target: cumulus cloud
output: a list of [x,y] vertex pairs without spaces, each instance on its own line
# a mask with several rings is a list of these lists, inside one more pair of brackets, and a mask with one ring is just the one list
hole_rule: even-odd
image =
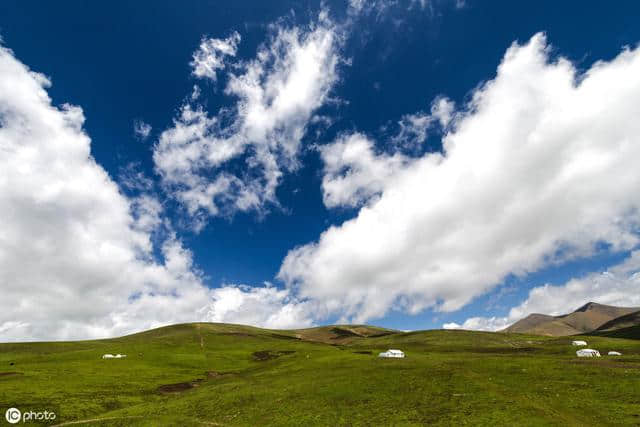
[[[358,322],[383,315],[392,307],[414,313],[429,307],[443,311],[454,311],[496,286],[509,274],[524,276],[543,267],[591,254],[598,245],[606,245],[611,252],[631,250],[639,243],[637,231],[640,220],[640,177],[637,166],[640,148],[640,50],[624,49],[614,60],[598,62],[582,74],[565,58],[551,59],[544,34],[536,34],[526,45],[513,44],[507,51],[494,78],[475,90],[469,104],[455,114],[454,124],[442,138],[442,153],[430,153],[409,162],[382,183],[381,194],[362,207],[355,218],[326,230],[317,241],[291,250],[284,260],[278,276],[302,297],[322,301],[326,309]],[[444,121],[453,114],[440,109]]]
[[207,310],[206,317],[212,321],[257,325],[262,325],[267,328],[284,329],[295,327],[307,327],[313,324],[312,314],[308,302],[300,302],[294,299],[287,289],[279,289],[267,283],[264,287],[238,286],[230,285],[212,290],[213,301]]
[[604,272],[591,273],[579,278],[574,278],[562,285],[556,286],[548,284],[531,289],[526,300],[510,310],[508,315],[503,317],[473,317],[466,320],[462,325],[452,324],[444,324],[444,329],[472,329],[493,331],[503,329],[515,322],[533,313],[538,313],[550,315],[559,315],[571,312],[589,302],[618,306],[640,306],[640,251],[634,251],[625,261],[608,269]]
[[[172,127],[162,133],[154,150],[154,163],[166,190],[185,206],[190,214],[201,219],[211,215],[227,215],[239,211],[260,210],[268,203],[277,204],[275,192],[284,173],[299,168],[298,156],[302,139],[315,110],[326,102],[329,92],[337,79],[338,52],[341,36],[324,11],[315,22],[306,28],[275,25],[270,39],[259,48],[254,60],[237,64],[238,73],[230,73],[225,93],[236,100],[235,105],[212,116],[198,106],[188,103],[183,106]],[[227,167],[234,162],[242,165],[241,172],[230,172]]]
[[343,136],[333,143],[320,147],[320,153],[324,165],[322,186],[324,206],[331,207],[344,206],[355,207],[360,205],[379,193],[391,177],[407,162],[407,158],[401,154],[388,155],[383,153],[379,154],[374,152],[374,143],[363,134],[357,133]]
[[454,103],[445,97],[439,97],[432,104],[430,113],[421,112],[404,115],[398,123],[398,132],[390,138],[391,146],[397,148],[395,153],[378,152],[372,139],[359,132],[341,134],[334,142],[318,147],[323,165],[322,193],[324,205],[329,208],[344,207],[358,207],[380,195],[384,187],[393,187],[392,181],[396,175],[416,159],[402,153],[406,151],[419,151],[420,146],[426,141],[429,130],[435,123],[439,123],[442,129],[446,129],[454,116]]
[[193,75],[199,78],[206,78],[217,81],[217,71],[225,68],[225,57],[234,57],[237,52],[237,47],[241,39],[239,32],[233,32],[230,36],[224,39],[210,38],[203,38],[198,49],[194,52],[191,64]]
[[152,126],[146,123],[141,120],[135,120],[134,123],[134,133],[137,138],[141,140],[146,140],[149,136],[151,132],[152,128]]
[[506,328],[510,323],[506,318],[493,316],[495,317],[473,317],[466,320],[461,324],[454,322],[443,324],[443,329],[453,330],[454,329],[474,330],[487,331],[497,331]]
[[462,326],[459,324],[455,322],[452,322],[448,323],[444,323],[443,325],[443,329],[451,330],[452,329],[462,329]]
[[[33,72],[15,58],[10,50],[0,46],[0,214],[0,288],[0,341],[107,337],[170,323],[214,319],[224,321],[229,317],[220,311],[220,290],[212,290],[204,286],[201,274],[193,264],[191,254],[164,223],[161,203],[144,192],[132,199],[125,197],[111,178],[90,154],[90,139],[83,129],[84,115],[79,107],[69,105],[53,106],[46,90],[51,83],[44,75]],[[271,288],[264,290],[244,291],[249,301],[257,292],[271,297],[262,299],[261,317],[255,317],[255,322],[292,326],[298,320],[303,326],[309,323],[280,291]],[[163,236],[156,242],[151,235],[164,229]]]

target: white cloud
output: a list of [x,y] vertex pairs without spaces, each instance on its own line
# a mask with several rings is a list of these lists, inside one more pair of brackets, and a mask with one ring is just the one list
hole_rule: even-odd
[[349,0],[349,8],[348,10],[352,13],[359,13],[362,11],[366,4],[366,0]]
[[279,289],[267,284],[263,287],[237,286],[230,285],[215,289],[212,293],[213,302],[208,308],[206,317],[212,321],[256,325],[262,325],[267,328],[282,329],[306,327],[313,325],[312,313],[307,303],[296,301],[286,289]]
[[343,135],[333,143],[320,147],[320,151],[324,166],[322,186],[324,204],[328,207],[346,206],[355,207],[360,205],[379,193],[388,181],[409,159],[400,154],[388,155],[374,153],[374,143],[362,134],[356,133],[349,135]]
[[461,329],[462,327],[461,325],[455,322],[449,322],[451,323],[447,323],[443,324],[443,329],[451,330],[452,329]]
[[134,133],[139,140],[144,140],[148,138],[151,132],[152,128],[152,126],[140,120],[135,120],[134,123]]
[[377,15],[381,15],[387,8],[393,4],[393,0],[349,0],[347,12],[350,16],[365,15],[372,13],[376,13]]
[[[457,328],[467,329],[490,330],[499,330],[507,327],[511,324],[533,313],[538,313],[550,315],[559,315],[568,313],[573,311],[589,302],[625,307],[632,306],[640,306],[640,251],[634,251],[625,261],[610,268],[605,272],[591,273],[579,278],[574,278],[559,286],[548,284],[531,289],[526,300],[510,310],[508,315],[504,317],[474,317],[468,319]],[[447,330],[447,325],[442,326]]]
[[503,281],[508,274],[523,275],[549,265],[577,257],[589,256],[599,242],[609,245],[611,251],[629,250],[637,245],[640,220],[640,176],[637,165],[640,152],[640,50],[624,49],[613,61],[596,63],[581,76],[567,59],[549,60],[545,37],[539,33],[526,44],[509,47],[495,77],[474,92],[470,104],[455,116],[455,125],[443,136],[443,153],[432,153],[413,160],[385,181],[380,196],[362,207],[356,218],[326,230],[317,241],[291,250],[284,260],[279,275],[301,297],[322,301],[327,310],[359,322],[384,315],[391,306],[414,314],[428,307],[452,312]]
[[145,175],[140,169],[140,164],[136,162],[131,162],[121,169],[118,176],[118,181],[123,188],[136,192],[147,192],[153,189],[154,184],[153,180]]
[[160,202],[155,198],[147,194],[143,194],[130,200],[130,210],[135,222],[134,223],[134,228],[148,234],[150,234],[161,226],[163,221],[162,218],[163,208]]
[[452,101],[445,97],[438,97],[432,102],[430,113],[420,112],[409,114],[405,114],[398,122],[398,132],[390,138],[390,142],[399,149],[413,151],[419,151],[420,146],[427,140],[429,129],[433,128],[435,124],[439,124],[442,129],[446,130],[454,118],[454,113],[455,105]]
[[234,57],[237,52],[237,47],[241,39],[239,32],[233,32],[227,39],[203,38],[198,49],[194,52],[192,61],[190,64],[193,70],[193,75],[199,78],[206,78],[217,81],[217,71],[225,68],[225,57],[229,56]]
[[432,103],[431,110],[431,116],[438,120],[442,128],[446,128],[451,122],[453,118],[455,107],[454,102],[449,99],[445,97],[439,97]]
[[[338,48],[341,36],[324,11],[316,22],[306,28],[273,26],[273,35],[258,51],[255,60],[235,65],[243,71],[239,74],[230,73],[225,93],[237,99],[234,108],[222,110],[217,116],[211,116],[201,108],[188,104],[183,107],[173,126],[162,133],[154,151],[155,166],[168,192],[185,205],[189,213],[202,221],[208,215],[232,214],[236,211],[260,210],[268,203],[277,204],[275,193],[283,173],[297,169],[301,141],[316,109],[325,103],[330,90],[338,78],[336,67],[339,61]],[[224,169],[233,161],[245,163],[241,173],[231,173]]]
[[412,11],[415,9],[424,10],[431,4],[428,0],[349,0],[348,5],[347,12],[350,16],[365,15],[370,15],[372,14],[378,19],[385,16],[385,13],[389,13],[389,9],[396,9]]
[[[220,314],[219,290],[210,289],[203,285],[201,275],[193,265],[191,254],[164,223],[161,203],[144,193],[134,199],[126,198],[103,168],[91,158],[89,138],[83,130],[84,116],[80,107],[65,105],[60,108],[53,106],[46,90],[50,82],[44,75],[32,72],[7,49],[0,46],[0,213],[0,283],[2,294],[0,301],[0,341],[107,337],[166,324],[207,319],[210,308],[216,320],[225,321],[230,315]],[[243,290],[249,299],[256,294],[265,295],[256,322],[288,325],[308,323],[293,300],[285,300],[286,292],[270,289]],[[164,235],[157,248],[151,235],[165,229]],[[156,249],[162,254],[158,257],[154,255]]]
[[420,145],[426,141],[428,133],[428,130],[432,125],[434,118],[429,114],[422,112],[410,114],[404,115],[398,123],[399,129],[398,133],[391,138],[391,141],[396,147],[414,149],[420,147]]
[[462,325],[454,322],[443,324],[443,329],[453,330],[454,329],[474,330],[487,331],[497,331],[506,328],[509,324],[504,317],[497,317],[473,317],[466,320]]
[[428,5],[429,7],[430,1],[428,0],[411,0],[410,3],[411,7],[418,5],[421,9],[423,9],[427,8]]

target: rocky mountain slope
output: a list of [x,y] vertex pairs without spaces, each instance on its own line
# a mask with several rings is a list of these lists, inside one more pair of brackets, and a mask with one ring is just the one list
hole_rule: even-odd
[[606,326],[607,331],[640,325],[640,307],[617,307],[590,302],[571,313],[557,316],[552,316],[541,314],[532,314],[506,328],[503,332],[520,333],[553,336],[564,336],[588,333],[598,330]]

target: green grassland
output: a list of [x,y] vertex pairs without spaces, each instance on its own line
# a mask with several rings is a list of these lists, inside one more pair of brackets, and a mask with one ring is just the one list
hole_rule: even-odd
[[[404,333],[369,327],[329,327],[292,331],[275,331],[236,325],[199,323],[170,326],[116,339],[76,342],[0,344],[0,416],[10,406],[55,410],[58,424],[86,420],[72,425],[428,425],[640,425],[640,340],[594,336],[581,337],[604,355],[598,359],[578,359],[570,343],[575,337],[554,338],[513,334],[455,331],[428,331]],[[406,352],[406,359],[379,359],[376,354],[389,348],[398,348]],[[128,358],[108,360],[100,359],[103,353],[125,353]],[[622,351],[622,357],[606,357],[608,350]]]

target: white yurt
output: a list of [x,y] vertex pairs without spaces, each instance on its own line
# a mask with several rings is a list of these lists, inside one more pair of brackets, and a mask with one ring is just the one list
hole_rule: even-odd
[[572,343],[573,346],[586,346],[587,344],[587,342],[582,340],[574,340]]
[[614,351],[609,351],[608,354],[610,356],[621,356],[622,354],[620,352]]
[[379,353],[379,357],[388,358],[404,358],[405,356],[404,352],[400,350],[396,349],[390,349],[385,352],[383,352]]
[[581,349],[576,352],[577,356],[580,357],[599,357],[601,356],[599,352],[599,351],[592,349]]
[[115,356],[111,354],[104,354],[102,357],[102,359],[108,359],[115,358]]

